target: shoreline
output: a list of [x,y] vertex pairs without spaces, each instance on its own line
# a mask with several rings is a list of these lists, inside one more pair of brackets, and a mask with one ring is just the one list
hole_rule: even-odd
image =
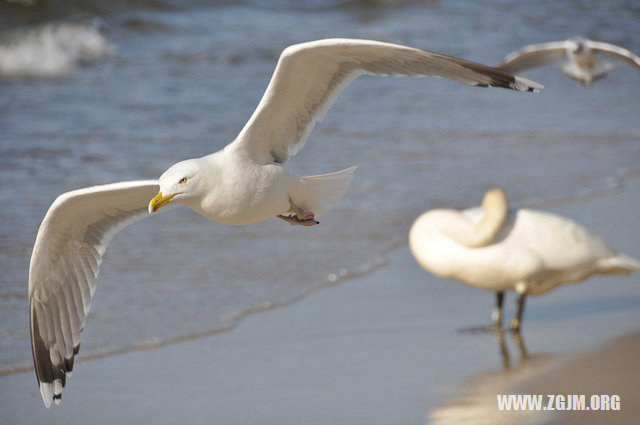
[[[89,422],[95,424],[150,422],[166,424],[188,419],[189,423],[250,423],[271,424],[292,423],[319,424],[424,423],[430,413],[450,400],[471,376],[501,371],[503,362],[493,336],[484,334],[460,334],[459,329],[488,322],[494,295],[435,277],[422,270],[414,261],[406,244],[388,253],[388,263],[371,273],[311,292],[295,303],[247,316],[230,331],[149,350],[135,351],[78,363],[64,391],[61,407],[44,408],[32,373],[17,373],[0,376],[0,401],[7,423]],[[637,278],[598,276],[576,285],[567,285],[541,297],[531,297],[525,316],[523,336],[533,358],[590,351],[614,337],[636,331],[640,318],[640,286]],[[579,221],[619,250],[635,257],[640,253],[640,235],[636,220],[640,202],[640,182],[633,180],[617,193],[579,203],[544,208]],[[506,318],[513,314],[513,294],[507,296]]]
[[[91,361],[138,351],[145,351],[152,350],[166,346],[209,337],[219,334],[233,331],[241,322],[254,315],[263,313],[267,311],[284,308],[301,301],[318,291],[340,285],[347,284],[350,280],[363,278],[375,272],[388,262],[388,257],[392,252],[401,248],[406,241],[393,241],[387,246],[382,248],[378,253],[378,258],[363,264],[358,264],[349,269],[345,275],[331,275],[337,277],[333,280],[329,277],[309,291],[289,300],[279,303],[266,302],[262,304],[240,312],[226,324],[217,328],[177,336],[160,340],[154,339],[142,342],[134,346],[125,346],[105,351],[92,352],[76,357],[76,363]],[[549,209],[574,206],[585,202],[614,196],[623,191],[628,184],[640,184],[640,176],[635,173],[614,177],[610,177],[604,180],[614,180],[616,182],[605,187],[595,187],[583,193],[555,198],[541,199],[526,199],[512,206],[518,208]],[[32,371],[32,363],[0,368],[0,377]]]

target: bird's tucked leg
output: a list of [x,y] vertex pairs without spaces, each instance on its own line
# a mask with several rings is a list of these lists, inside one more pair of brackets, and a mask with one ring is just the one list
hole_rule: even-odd
[[522,322],[522,318],[524,310],[526,295],[524,294],[519,294],[517,300],[517,309],[516,313],[514,317],[510,322],[510,330],[514,332],[518,332],[520,330]]
[[496,291],[496,304],[492,312],[491,317],[491,325],[496,328],[501,328],[502,324],[502,312],[504,297],[504,291]]
[[294,225],[311,226],[319,224],[319,222],[315,220],[315,216],[313,212],[304,210],[295,205],[290,198],[290,207],[289,212],[293,214],[289,216],[287,215],[278,215],[277,217],[288,222],[289,224]]

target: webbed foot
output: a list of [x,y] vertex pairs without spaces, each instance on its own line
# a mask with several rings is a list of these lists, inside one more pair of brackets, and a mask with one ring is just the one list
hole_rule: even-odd
[[300,218],[296,215],[290,216],[281,215],[275,216],[287,222],[291,225],[312,226],[319,224],[319,222],[314,219],[314,215],[312,213],[311,216],[304,216],[304,218]]

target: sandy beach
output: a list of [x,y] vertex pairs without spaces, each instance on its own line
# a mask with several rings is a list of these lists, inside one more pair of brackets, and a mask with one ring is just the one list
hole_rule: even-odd
[[[397,43],[493,66],[523,46],[582,36],[640,53],[638,0],[599,2],[576,8],[574,2],[527,2],[508,0],[491,5],[476,1],[356,0],[204,1],[0,0],[0,300],[0,424],[238,424],[280,425],[472,423],[630,422],[638,394],[628,380],[638,381],[637,346],[640,323],[640,277],[599,276],[527,300],[522,338],[463,330],[488,324],[495,294],[434,277],[420,268],[410,254],[406,237],[414,219],[427,209],[475,207],[489,187],[502,186],[513,205],[530,205],[576,219],[623,253],[640,259],[640,103],[640,72],[621,62],[611,74],[586,87],[566,77],[557,63],[517,73],[546,87],[538,94],[469,86],[439,78],[381,78],[362,75],[340,94],[300,151],[288,164],[295,175],[308,176],[359,167],[345,197],[319,217],[320,225],[302,229],[274,218],[243,227],[210,222],[187,207],[142,220],[117,234],[105,252],[72,377],[67,382],[61,405],[45,409],[33,372],[28,311],[31,261],[40,224],[57,197],[72,190],[121,181],[157,179],[175,162],[213,153],[234,140],[255,111],[285,47],[313,40],[344,37]],[[621,411],[599,413],[497,412],[496,394],[556,393],[622,394]],[[60,245],[45,243],[33,258],[42,273],[31,273],[31,282],[70,281],[68,273],[42,260],[38,253],[61,254]],[[514,294],[507,294],[505,319],[515,312]]]
[[[386,264],[371,274],[317,291],[290,306],[251,315],[229,332],[149,350],[139,351],[83,362],[81,354],[60,406],[44,409],[32,371],[0,377],[0,395],[4,424],[72,423],[117,424],[229,423],[240,424],[421,424],[439,416],[452,417],[451,409],[466,384],[478,389],[486,376],[501,376],[491,387],[493,401],[497,391],[535,393],[622,393],[623,400],[621,412],[583,415],[594,423],[628,417],[637,407],[638,387],[628,383],[639,378],[635,355],[640,337],[638,333],[596,353],[584,355],[613,339],[637,330],[640,317],[640,286],[637,277],[597,277],[578,285],[561,288],[547,295],[530,299],[525,317],[523,339],[535,368],[523,376],[514,342],[505,340],[512,372],[504,371],[500,345],[492,335],[461,333],[460,328],[487,322],[494,295],[435,278],[421,270],[413,260],[405,244],[391,253]],[[640,230],[636,223],[640,202],[640,182],[633,180],[619,193],[572,204],[556,206],[548,209],[579,220],[624,253],[637,256],[640,252]],[[552,418],[539,412],[528,412],[534,420]],[[507,298],[507,317],[513,313],[513,296]],[[576,423],[572,417],[561,416],[558,423]],[[585,368],[601,374],[583,373]]]
[[[512,369],[475,375],[460,392],[457,397],[430,413],[430,423],[434,425],[459,424],[547,424],[562,425],[585,424],[631,424],[640,414],[640,393],[637,387],[640,376],[636,354],[640,348],[640,331],[620,337],[606,343],[596,351],[562,356],[543,356],[526,359],[521,357],[518,366]],[[497,409],[497,394],[541,395],[541,410],[507,411]],[[617,396],[615,404],[609,402]],[[597,400],[592,402],[594,396]]]

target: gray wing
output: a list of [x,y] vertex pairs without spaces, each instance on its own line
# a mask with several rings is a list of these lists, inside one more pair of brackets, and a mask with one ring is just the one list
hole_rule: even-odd
[[639,70],[640,70],[640,58],[632,52],[624,48],[610,44],[602,42],[593,41],[589,40],[587,43],[592,50],[596,52],[602,53],[610,57],[619,61],[625,62]]
[[518,72],[523,70],[542,66],[557,62],[567,57],[567,50],[576,44],[569,40],[564,41],[550,42],[545,43],[535,44],[525,46],[507,55],[497,67],[508,72]]
[[30,330],[34,367],[43,400],[48,409],[53,401],[59,403],[66,378],[73,368],[74,357],[79,351],[80,337],[96,286],[96,280],[103,254],[111,238],[121,229],[130,223],[146,216],[148,203],[159,190],[157,181],[132,181],[91,187],[66,193],[58,197],[50,207],[39,229],[34,246],[30,264],[28,293],[30,308]]
[[399,45],[365,40],[341,39],[326,39],[290,46],[283,51],[267,89],[257,108],[232,145],[245,150],[254,159],[263,163],[274,161],[283,162],[298,152],[304,145],[309,134],[342,90],[359,75],[414,76],[434,76],[446,78],[470,85],[503,87],[520,91],[538,91],[542,86],[529,80],[511,75],[501,70],[460,59]]

